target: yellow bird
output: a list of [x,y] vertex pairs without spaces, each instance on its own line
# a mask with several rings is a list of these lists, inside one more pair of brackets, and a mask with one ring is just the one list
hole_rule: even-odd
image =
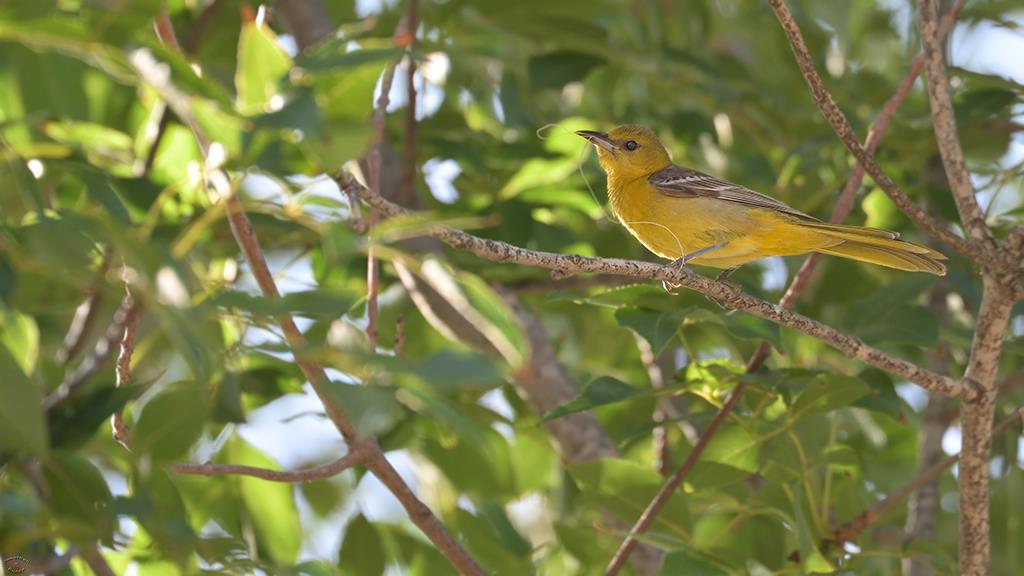
[[745,263],[765,257],[795,255],[817,252],[903,270],[945,275],[944,255],[927,247],[900,240],[898,233],[873,228],[825,223],[772,198],[743,187],[691,169],[673,165],[665,148],[649,128],[637,125],[622,125],[609,132],[579,131],[579,135],[595,145],[601,165],[607,173],[607,189],[611,207],[623,225],[651,252],[683,265],[689,263],[724,269],[722,278]]

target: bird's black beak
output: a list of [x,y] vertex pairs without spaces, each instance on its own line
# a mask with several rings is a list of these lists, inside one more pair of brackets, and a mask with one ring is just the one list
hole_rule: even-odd
[[610,152],[614,152],[617,147],[612,141],[607,133],[594,131],[582,130],[575,133],[595,145],[603,148]]

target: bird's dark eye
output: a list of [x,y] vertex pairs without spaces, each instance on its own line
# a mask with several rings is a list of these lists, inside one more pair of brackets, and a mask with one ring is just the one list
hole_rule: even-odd
[[637,150],[638,146],[637,142],[633,140],[628,140],[630,141],[625,142],[624,146],[627,150],[632,151]]

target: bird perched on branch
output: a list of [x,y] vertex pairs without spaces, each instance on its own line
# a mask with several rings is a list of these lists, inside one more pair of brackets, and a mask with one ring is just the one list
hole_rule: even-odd
[[945,275],[944,255],[928,247],[900,240],[898,233],[873,228],[825,223],[768,196],[700,172],[673,164],[664,146],[649,128],[637,125],[622,125],[609,132],[581,131],[576,132],[595,146],[601,165],[607,173],[607,189],[611,208],[625,227],[649,250],[680,265],[691,263],[723,269],[722,278],[745,263],[765,257],[795,255],[815,252],[842,257],[902,270]]

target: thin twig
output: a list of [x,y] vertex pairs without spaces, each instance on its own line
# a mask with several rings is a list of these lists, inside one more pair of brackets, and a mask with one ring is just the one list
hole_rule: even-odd
[[[368,445],[364,464],[389,490],[401,504],[413,522],[462,575],[482,575],[486,573],[453,537],[444,525],[407,485],[372,438],[363,437],[334,400],[329,389],[332,383],[321,366],[308,356],[308,344],[289,313],[281,313],[276,319],[300,369],[309,381],[327,416],[343,436],[350,448],[364,444]],[[258,241],[254,227],[239,199],[230,186],[230,176],[219,167],[214,167],[208,175],[209,183],[226,204],[230,229],[246,260],[261,292],[268,298],[279,298],[280,294]],[[130,60],[144,80],[154,88],[185,124],[189,126],[203,153],[206,166],[211,169],[209,157],[210,141],[192,116],[188,98],[174,87],[167,75],[147,52],[135,51]],[[174,35],[167,12],[162,12],[157,19],[165,21],[164,25],[157,25],[157,30]],[[162,37],[168,46],[177,44]]]
[[[426,233],[453,247],[495,262],[516,264],[581,273],[597,273],[612,274],[650,280],[666,280],[709,296],[727,307],[744,311],[818,339],[842,352],[847,356],[892,373],[927,389],[951,396],[973,396],[974,390],[949,377],[935,373],[884,352],[834,328],[746,293],[732,285],[712,280],[676,266],[629,260],[580,256],[576,254],[559,254],[525,249],[502,241],[482,238],[457,230],[441,226],[431,226]],[[381,197],[360,184],[346,172],[335,176],[341,189],[352,189],[368,204],[377,208],[383,216],[391,217],[408,214],[407,210]]]
[[945,225],[916,205],[882,169],[861,145],[851,125],[826,88],[816,70],[812,58],[794,17],[783,0],[768,0],[788,39],[804,78],[808,85],[813,100],[840,140],[900,210],[919,226],[941,241],[975,260],[991,267],[1000,265],[1001,257],[987,246],[981,246],[955,234]]
[[395,336],[393,348],[395,356],[402,356],[404,353],[406,339],[405,332],[405,320],[403,315],[399,314],[396,319],[395,332]]
[[939,150],[957,207],[966,232],[973,241],[992,252],[997,248],[995,240],[985,221],[970,180],[959,138],[949,88],[949,80],[944,59],[944,42],[940,39],[938,29],[938,9],[936,0],[917,0],[927,73],[927,86],[931,109],[932,122]]
[[207,476],[230,475],[237,475],[250,476],[273,482],[292,483],[309,482],[334,476],[350,468],[363,464],[366,457],[365,450],[354,450],[350,444],[348,454],[330,463],[306,470],[290,471],[280,471],[242,465],[218,464],[174,464],[167,467],[170,472],[178,474]]
[[[410,207],[415,206],[415,182],[417,159],[416,147],[417,113],[417,95],[415,83],[417,67],[415,61],[411,54],[406,59],[406,90],[407,102],[405,110],[405,115],[403,139],[403,160],[399,190],[396,199],[399,204]],[[411,52],[415,48],[416,36],[419,25],[419,0],[410,0],[405,21],[405,33],[397,38],[399,43],[405,43],[407,50]]]
[[115,344],[121,339],[125,324],[136,312],[137,303],[127,307],[123,304],[115,311],[112,320],[103,337],[97,341],[90,356],[83,360],[74,371],[69,374],[55,390],[45,397],[42,404],[44,409],[48,411],[67,399],[82,385],[103,366],[111,354]]
[[[380,195],[381,191],[381,148],[386,137],[386,109],[390,102],[389,96],[397,66],[392,62],[386,67],[381,82],[381,91],[373,115],[373,122],[375,130],[375,139],[373,147],[367,156],[369,186]],[[371,351],[376,349],[378,338],[379,263],[372,242],[367,252],[367,325],[366,332]],[[370,231],[376,225],[379,217],[376,210],[371,207],[369,221]]]
[[[867,528],[876,523],[895,507],[898,503],[924,486],[936,480],[947,470],[960,461],[960,453],[949,457],[934,465],[894,492],[888,495],[874,506],[852,519],[839,526],[834,532],[833,541],[839,544],[857,539]],[[992,436],[1000,436],[1005,433],[1016,423],[1024,417],[1024,408],[1015,411],[996,426],[991,432]]]
[[[127,386],[132,380],[131,367],[132,358],[135,347],[135,334],[141,314],[141,306],[135,304],[129,287],[126,283],[125,292],[121,306],[128,309],[129,313],[125,319],[116,366],[115,377],[115,387]],[[126,449],[130,450],[128,428],[124,421],[123,408],[117,410],[111,417],[112,437]]]

